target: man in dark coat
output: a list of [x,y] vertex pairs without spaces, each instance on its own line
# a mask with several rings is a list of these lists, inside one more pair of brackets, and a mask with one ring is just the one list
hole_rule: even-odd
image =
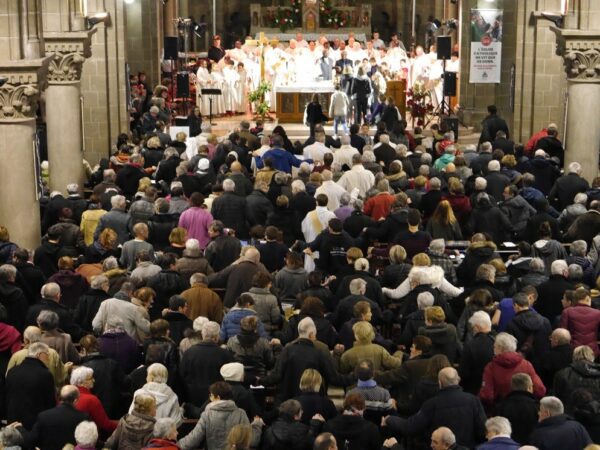
[[129,222],[129,216],[126,211],[126,200],[124,196],[118,195],[111,197],[111,203],[112,207],[110,211],[101,217],[94,233],[94,240],[98,240],[101,233],[105,228],[112,228],[117,234],[118,243],[122,245],[131,238],[128,226]]
[[534,158],[525,163],[522,172],[527,172],[532,174],[535,178],[533,185],[533,187],[541,191],[543,194],[548,195],[555,181],[560,175],[560,171],[557,165],[552,161],[546,157],[546,153],[542,150],[536,150]]
[[581,424],[564,413],[564,407],[561,401],[555,397],[545,397],[540,400],[539,418],[539,422],[530,436],[530,444],[541,450],[559,449],[564,450],[580,450],[592,443],[591,439],[587,431]]
[[225,227],[234,229],[237,237],[244,239],[248,237],[248,230],[246,220],[246,201],[245,197],[234,194],[235,186],[235,181],[226,178],[223,183],[223,187],[224,193],[218,197],[213,202],[211,212],[214,219],[223,222]]
[[319,420],[311,421],[311,427],[301,422],[302,412],[302,406],[298,400],[290,399],[283,402],[279,407],[279,415],[277,420],[263,432],[262,439],[262,450],[278,450],[284,448],[291,450],[307,450],[312,448],[312,442],[320,427]]
[[171,296],[179,294],[188,288],[188,281],[183,278],[176,269],[176,259],[175,255],[167,253],[162,255],[158,262],[162,270],[157,274],[151,277],[147,281],[147,286],[155,290],[156,296],[149,312],[151,321],[161,317],[162,310],[168,307]]
[[503,131],[508,139],[509,135],[509,130],[506,121],[497,115],[497,107],[494,105],[489,105],[487,108],[488,112],[488,116],[483,120],[482,125],[482,130],[479,141],[479,145],[485,142],[491,142],[496,138],[498,131]]
[[471,243],[467,249],[464,260],[461,263],[456,270],[460,286],[470,286],[475,282],[477,269],[481,264],[486,263],[493,259],[500,257],[496,250],[496,246],[492,241],[488,241],[484,235],[480,233],[475,233],[471,239]]
[[588,248],[591,248],[592,240],[600,231],[600,200],[595,200],[590,203],[590,209],[585,213],[577,217],[564,236],[564,239],[568,241],[572,241],[581,239],[586,241]]
[[273,226],[268,226],[265,231],[265,236],[266,242],[257,245],[257,248],[260,253],[260,261],[270,273],[281,270],[285,264],[285,258],[289,251],[288,247],[285,244],[278,242],[279,230]]
[[574,162],[568,165],[567,173],[557,179],[548,195],[549,202],[560,211],[572,204],[573,204],[576,193],[585,193],[590,187],[588,181],[581,177],[580,175],[582,168],[579,163]]
[[478,233],[482,232],[489,233],[495,243],[501,243],[509,239],[513,230],[513,226],[504,213],[498,207],[493,205],[487,193],[480,193],[477,197],[476,204],[466,225],[468,231],[474,233]]
[[15,284],[17,273],[17,269],[11,265],[5,265],[0,268],[0,304],[5,308],[7,315],[7,324],[14,326],[18,331],[23,331],[26,318],[28,303],[23,291]]
[[63,331],[71,335],[73,341],[77,341],[82,334],[80,326],[74,322],[72,313],[66,307],[60,303],[60,287],[55,283],[47,283],[42,288],[41,293],[42,297],[40,301],[29,307],[27,312],[25,324],[28,326],[30,325],[37,326],[37,317],[42,310],[48,310],[56,313],[59,318],[59,328]]
[[566,290],[573,289],[573,285],[568,279],[568,267],[565,261],[561,260],[557,260],[552,263],[551,270],[552,273],[547,281],[539,285],[537,289],[538,298],[534,306],[536,311],[548,319],[552,323],[558,323],[558,317],[562,313],[563,307],[561,301]]
[[215,322],[210,322],[203,326],[202,335],[204,341],[189,348],[183,355],[179,367],[179,372],[180,378],[185,387],[185,399],[197,406],[201,406],[208,399],[208,388],[212,383],[223,380],[219,371],[223,365],[234,361],[230,352],[222,348],[218,345],[220,329],[219,325]]
[[117,174],[116,183],[126,197],[129,199],[133,198],[138,189],[139,182],[142,178],[147,177],[147,173],[143,169],[141,156],[137,155],[133,155],[130,159],[130,162],[121,168]]
[[209,236],[211,240],[204,251],[204,255],[208,262],[215,272],[219,272],[229,266],[239,257],[241,249],[241,243],[239,239],[225,230],[224,224],[220,221],[214,221],[209,227]]
[[547,136],[543,137],[537,141],[536,145],[536,149],[540,149],[545,151],[550,157],[555,157],[559,159],[560,163],[560,167],[562,168],[564,164],[564,150],[563,146],[561,142],[558,138],[558,132],[556,128],[552,127],[548,127],[546,133],[547,131]]
[[457,444],[472,448],[483,441],[486,431],[485,426],[486,416],[483,406],[478,398],[471,394],[463,392],[459,385],[460,379],[456,370],[450,366],[439,371],[438,378],[441,390],[434,397],[426,401],[418,412],[407,419],[394,416],[388,416],[383,423],[389,427],[393,433],[405,436],[416,435],[421,437],[428,436],[436,429],[443,426],[450,428],[456,436]]
[[179,295],[173,295],[169,300],[169,308],[167,313],[163,315],[163,319],[169,323],[169,337],[178,346],[183,338],[185,337],[185,331],[193,329],[193,322],[186,316],[187,306],[186,299]]
[[60,244],[60,235],[63,233],[59,226],[54,225],[50,227],[47,233],[47,237],[43,239],[42,244],[34,250],[33,263],[42,270],[45,277],[48,278],[58,271],[58,259],[62,256],[61,252],[62,248]]
[[75,444],[75,429],[79,423],[90,419],[87,413],[77,410],[74,406],[79,398],[79,391],[77,387],[72,385],[67,385],[62,388],[60,392],[60,404],[54,408],[41,412],[38,416],[34,426],[30,433],[26,433],[26,442],[32,447],[36,447],[51,450],[62,450],[66,444]]
[[513,140],[508,139],[506,133],[503,131],[498,131],[496,134],[495,139],[492,143],[492,147],[494,150],[498,149],[502,150],[505,155],[510,154],[514,155],[515,151],[515,144]]
[[37,301],[40,297],[40,291],[46,280],[43,271],[37,266],[29,262],[29,252],[25,249],[17,248],[13,254],[13,264],[17,270],[16,282],[27,298],[29,305],[31,305]]
[[494,337],[491,333],[492,329],[491,321],[488,314],[483,311],[478,311],[472,315],[469,321],[473,334],[473,338],[469,341],[465,342],[459,368],[459,372],[461,376],[461,383],[465,391],[477,395],[481,386],[485,366],[493,359],[494,353]]
[[494,414],[507,418],[510,422],[512,426],[512,438],[523,445],[529,444],[529,438],[538,421],[538,414],[539,402],[533,394],[533,384],[530,376],[523,373],[517,373],[512,376],[511,381],[511,392],[495,407]]
[[568,330],[561,328],[557,328],[551,333],[550,340],[551,349],[541,361],[539,374],[545,386],[553,386],[554,375],[560,370],[570,365],[573,357],[573,348],[571,345],[571,336]]
[[389,144],[390,140],[389,135],[385,134],[381,134],[379,137],[379,143],[377,147],[373,150],[377,163],[383,163],[384,170],[386,173],[390,165],[394,160],[398,159],[395,149]]
[[495,160],[488,162],[488,172],[485,178],[487,182],[486,192],[493,197],[498,203],[504,200],[503,192],[505,188],[511,184],[509,178],[504,174],[500,172],[500,163]]
[[55,406],[55,388],[53,376],[46,366],[49,361],[48,357],[49,347],[42,343],[34,343],[29,346],[28,355],[22,363],[9,370],[6,376],[6,416],[9,424],[18,420],[27,430],[32,428],[39,413]]
[[92,280],[90,289],[79,297],[74,315],[74,319],[76,323],[80,324],[81,328],[87,332],[93,333],[92,321],[99,309],[102,302],[110,297],[108,294],[108,290],[110,286],[108,278],[102,275],[98,275]]
[[333,384],[337,386],[346,386],[355,381],[349,376],[342,376],[336,371],[332,358],[315,345],[316,337],[316,326],[311,318],[305,317],[298,325],[298,339],[289,344],[285,347],[277,361],[274,369],[265,377],[257,378],[257,384],[262,384],[267,386],[278,385],[278,396],[284,399],[293,398],[301,393],[299,383],[304,371],[309,368],[316,369],[322,376],[326,385]]
[[269,187],[265,182],[257,182],[254,189],[250,195],[246,197],[246,217],[250,227],[257,225],[266,225],[268,215],[273,211],[273,205],[266,194],[268,193]]

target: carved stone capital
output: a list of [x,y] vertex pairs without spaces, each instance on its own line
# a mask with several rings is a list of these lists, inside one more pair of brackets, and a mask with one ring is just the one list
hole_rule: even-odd
[[31,120],[36,118],[37,108],[38,103],[41,92],[47,87],[47,81],[46,77],[50,58],[45,56],[45,58],[34,60],[24,60],[0,61],[0,73],[7,77],[7,81],[0,89],[0,122],[11,122]]
[[567,77],[570,81],[583,82],[600,82],[600,31],[580,30],[565,30],[551,26],[551,30],[556,34],[557,44],[556,54],[563,57],[563,61]]
[[44,34],[45,47],[46,55],[52,57],[48,71],[48,80],[50,84],[59,84],[79,82],[81,78],[82,67],[85,60],[91,56],[91,35],[96,31],[93,29],[88,31],[57,33],[52,33],[48,32]]

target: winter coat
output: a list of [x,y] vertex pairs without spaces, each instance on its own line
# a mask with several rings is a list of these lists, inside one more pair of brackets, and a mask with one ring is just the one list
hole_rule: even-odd
[[[27,310],[28,303],[23,291],[13,283],[6,281],[0,281],[0,303],[6,310],[7,316],[6,323],[13,326],[22,332],[28,316]],[[36,315],[33,323],[35,324]]]
[[58,260],[61,255],[61,251],[62,247],[57,243],[48,242],[44,240],[40,246],[34,250],[33,264],[41,268],[45,277],[48,278],[58,271]]
[[68,309],[73,310],[77,307],[79,299],[89,288],[88,282],[86,280],[83,276],[71,270],[60,270],[49,278],[47,282],[55,282],[61,287],[61,294],[60,303],[66,306]]
[[235,306],[224,316],[221,326],[220,333],[220,340],[223,342],[227,342],[229,338],[239,334],[241,327],[240,323],[242,319],[248,316],[256,316],[258,320],[257,327],[258,334],[262,337],[266,337],[267,335],[262,323],[253,309],[243,308]]
[[116,183],[126,197],[131,198],[136,194],[139,184],[139,180],[147,176],[144,170],[137,164],[126,164],[117,172]]
[[429,437],[434,430],[442,426],[446,426],[454,432],[457,444],[466,446],[473,449],[477,443],[482,442],[485,434],[485,426],[486,416],[482,405],[478,398],[471,394],[463,392],[459,386],[449,386],[441,389],[436,396],[426,401],[418,412],[407,419],[391,416],[387,420],[387,425],[394,434],[425,436]]
[[186,393],[185,400],[193,403],[196,405],[201,405],[208,399],[208,388],[212,383],[223,380],[219,372],[223,365],[234,361],[230,352],[219,347],[216,343],[204,341],[191,347],[183,354],[179,367],[179,374],[184,384]]
[[581,424],[565,414],[561,414],[555,416],[549,417],[538,423],[530,437],[530,444],[540,450],[552,450],[556,449],[567,450],[580,450],[584,448],[592,442],[589,435],[585,429]]
[[[79,411],[89,414],[91,420],[97,425],[98,429],[111,434],[117,427],[117,422],[110,420],[99,398],[95,395],[91,393],[90,389],[82,386],[77,386],[79,390],[80,396],[74,407]],[[93,373],[95,377],[100,376],[100,374]]]
[[[139,394],[147,394],[153,396],[156,401],[156,419],[163,418],[171,418],[176,422],[176,426],[179,427],[183,421],[183,410],[179,405],[178,397],[166,383],[148,382],[142,388],[135,391],[132,398],[134,398]],[[134,403],[132,403],[129,409],[129,415],[133,412]]]
[[524,373],[529,375],[533,382],[533,392],[536,397],[541,398],[546,393],[546,389],[533,367],[521,354],[514,352],[503,352],[503,353],[495,355],[491,362],[486,365],[483,374],[483,381],[479,396],[484,403],[491,405],[507,396],[511,389],[511,380],[513,374],[520,373]]
[[504,213],[497,207],[492,205],[488,199],[480,198],[472,212],[466,226],[468,233],[473,234],[483,232],[487,233],[491,235],[495,243],[501,243],[509,239],[514,229],[512,224]]
[[461,377],[461,383],[465,391],[476,395],[480,391],[485,366],[494,358],[494,336],[490,333],[480,333],[474,335],[472,339],[464,344],[459,369],[459,373]]
[[254,309],[257,315],[264,326],[265,330],[268,332],[278,329],[282,321],[281,311],[276,296],[272,294],[268,289],[264,288],[252,287],[248,292],[253,298],[255,302]]
[[583,388],[589,391],[595,400],[600,398],[600,365],[589,361],[581,360],[572,362],[569,366],[557,372],[554,379],[554,387],[555,395],[562,400],[569,411],[572,404],[571,396],[574,391],[579,388]]
[[572,241],[580,239],[585,240],[590,249],[593,238],[600,232],[600,211],[590,210],[577,218],[569,228],[563,238],[567,241]]
[[327,421],[337,416],[338,412],[332,400],[328,397],[317,392],[304,392],[294,399],[299,401],[302,407],[302,413],[301,422],[308,425],[315,414],[321,414],[325,419]]
[[[339,415],[327,422],[323,428],[323,432],[329,432],[333,434],[341,448],[345,448],[348,450],[381,450],[382,438],[378,428],[375,424],[367,420],[361,416],[347,415]],[[341,447],[344,442],[346,447]]]
[[552,329],[549,320],[535,311],[530,309],[518,312],[507,326],[505,331],[514,336],[517,340],[517,350],[521,352],[536,368],[539,368],[544,357],[550,350],[550,344],[549,340]]
[[185,249],[183,252],[183,256],[176,261],[176,270],[181,276],[185,282],[189,282],[191,276],[196,273],[201,273],[209,275],[215,272],[208,262],[203,256],[201,251],[198,249]]
[[[38,302],[28,308],[25,324],[37,326],[37,317],[42,310],[47,310],[55,312],[59,317],[59,328],[71,335],[73,339],[77,341],[80,337],[81,333],[81,328],[73,320],[72,313],[64,306],[50,299],[43,298]],[[0,296],[3,291],[0,289]],[[0,282],[0,287],[3,285]]]
[[276,274],[274,285],[278,293],[278,297],[281,299],[295,299],[297,294],[305,289],[307,284],[307,277],[308,275],[305,269],[301,267],[295,269],[284,267]]
[[490,241],[486,241],[484,242],[476,242],[469,245],[465,254],[465,257],[456,270],[458,279],[461,285],[466,286],[470,286],[475,280],[476,271],[481,264],[486,263],[495,258],[499,257],[496,251],[496,244]]
[[185,298],[188,308],[188,313],[189,317],[192,321],[201,316],[205,317],[220,324],[223,318],[223,304],[218,294],[211,290],[204,284],[199,283],[194,285],[189,289],[185,290],[180,294]]
[[178,216],[168,213],[154,214],[150,216],[146,223],[147,223],[149,230],[149,236],[148,240],[153,246],[155,250],[162,251],[170,245],[169,237],[172,229],[178,226]]
[[548,195],[560,173],[558,168],[555,163],[550,160],[543,157],[534,157],[525,164],[522,172],[529,172],[535,176],[535,180],[533,187],[541,191],[544,195]]
[[529,443],[529,438],[538,421],[539,402],[533,394],[526,391],[511,391],[494,409],[494,414],[508,419],[512,426],[512,438],[523,445]]
[[268,370],[272,368],[275,362],[272,348],[267,340],[256,333],[249,333],[242,330],[240,333],[230,338],[227,342],[227,348],[231,353],[235,361],[243,364],[247,375],[245,379],[251,381],[253,376],[264,376]]
[[298,338],[298,323],[306,317],[310,317],[315,324],[317,331],[317,340],[326,345],[330,349],[332,350],[338,341],[338,335],[336,329],[331,323],[329,319],[323,316],[307,315],[300,313],[291,316],[286,326],[285,324],[281,336],[282,343],[286,344]]
[[248,237],[248,231],[246,215],[246,198],[238,195],[232,192],[225,192],[213,201],[211,212],[214,219],[222,221],[225,227],[234,229],[238,238],[243,239]]
[[241,244],[240,240],[233,236],[227,235],[221,235],[211,240],[207,245],[204,254],[205,257],[215,272],[219,272],[232,264],[239,257],[241,250]]
[[35,425],[29,434],[26,434],[26,443],[34,447],[46,450],[62,450],[65,444],[75,444],[75,430],[78,424],[89,419],[88,414],[77,410],[72,405],[63,403],[51,409],[41,412],[38,416]]
[[231,265],[217,273],[213,274],[209,276],[209,287],[227,287],[223,300],[223,305],[228,308],[233,307],[237,298],[243,293],[249,291],[252,286],[252,282],[253,278],[258,272],[266,270],[262,264],[257,264],[251,261],[246,260],[234,265]]
[[250,227],[257,225],[265,225],[269,214],[273,211],[273,205],[265,193],[259,190],[255,189],[251,194],[246,197],[246,217]]
[[568,230],[568,229],[578,217],[586,213],[587,209],[584,204],[570,204],[563,210],[558,218],[560,229],[564,232]]
[[562,210],[573,203],[574,198],[577,193],[585,193],[590,187],[587,181],[576,173],[568,173],[558,178],[554,184],[548,196],[549,201],[554,204],[559,211]]
[[109,417],[118,417],[122,414],[121,407],[121,393],[124,389],[125,385],[125,374],[118,362],[113,359],[97,353],[91,353],[81,358],[80,364],[94,370],[95,383],[93,389],[94,393],[101,401]]
[[101,335],[98,339],[100,349],[100,353],[118,362],[125,373],[130,373],[139,364],[140,354],[137,343],[133,338],[124,331],[120,330],[111,330]]
[[442,324],[427,326],[419,328],[418,334],[428,337],[432,340],[432,354],[444,354],[452,364],[456,361],[462,349],[462,345],[458,338],[455,326],[451,324],[442,323]]
[[503,192],[506,187],[510,184],[509,178],[504,174],[497,171],[491,171],[493,172],[488,172],[485,178],[487,182],[486,192],[491,196],[498,202],[501,202],[503,199]]
[[477,447],[477,450],[517,450],[520,448],[520,444],[509,437],[501,437],[493,437],[485,443]]
[[56,350],[60,356],[63,363],[72,362],[76,364],[79,362],[79,355],[73,343],[69,334],[61,332],[61,330],[55,328],[54,330],[42,331],[42,337],[41,342]]
[[553,239],[548,240],[539,240],[534,243],[532,247],[534,257],[540,257],[544,262],[545,271],[546,275],[550,275],[552,262],[558,259],[567,259],[567,253],[563,246],[557,241]]
[[144,318],[137,306],[126,300],[122,300],[117,298],[110,298],[102,302],[95,317],[92,319],[92,326],[95,332],[101,333],[105,328],[109,316],[114,316],[121,317],[124,330],[131,336],[137,336],[139,332],[149,334],[149,321]]
[[[218,400],[210,403],[202,414],[196,425],[190,433],[178,442],[182,450],[190,450],[201,447],[202,442],[207,450],[221,450],[225,448],[229,432],[235,425],[242,424],[248,424],[249,421],[245,411],[237,407],[233,400]],[[255,447],[258,443],[260,436],[260,425],[256,424],[252,424],[253,431],[252,435],[251,446]]]
[[178,295],[186,289],[188,285],[188,281],[183,278],[177,271],[168,269],[160,272],[147,280],[146,286],[152,288],[157,293],[149,313],[152,319],[160,318],[162,309],[167,308],[169,304],[169,299],[174,295]]
[[381,346],[375,343],[355,342],[352,348],[345,351],[340,358],[340,372],[345,373],[350,373],[358,366],[360,362],[366,359],[371,361],[375,371],[390,370],[400,366],[402,362],[401,358],[390,355],[388,351]]
[[133,411],[132,413],[128,414],[121,418],[117,427],[106,443],[106,447],[112,450],[138,450],[147,444],[152,436],[154,426],[156,418]]
[[279,418],[268,428],[264,432],[262,438],[262,450],[279,450],[283,448],[293,450],[311,450],[313,441],[320,424],[317,420],[313,427],[314,431],[307,425],[293,418],[286,414],[280,414]]
[[528,219],[536,213],[536,210],[520,195],[516,195],[499,204],[500,208],[506,215],[512,224],[515,232],[519,234],[523,233],[526,227]]
[[561,301],[563,297],[564,293],[567,289],[573,289],[573,285],[568,279],[561,275],[550,275],[549,280],[537,286],[538,294],[538,298],[535,304],[536,311],[552,322],[561,314],[563,309]]
[[572,339],[571,343],[573,347],[584,345],[591,347],[597,357],[600,353],[598,345],[598,332],[600,325],[600,311],[589,306],[581,304],[577,304],[564,310],[561,316],[560,327],[568,329],[570,331]]

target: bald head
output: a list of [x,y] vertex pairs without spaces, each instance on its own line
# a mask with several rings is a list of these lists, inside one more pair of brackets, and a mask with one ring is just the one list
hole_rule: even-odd
[[79,397],[79,390],[77,386],[71,385],[66,385],[61,388],[60,393],[60,402],[74,405]]
[[440,427],[435,430],[432,434],[431,439],[431,449],[442,450],[450,449],[456,442],[456,439],[454,434],[449,428],[445,427]]
[[451,386],[455,386],[459,384],[460,380],[457,370],[452,367],[447,367],[440,370],[438,374],[438,381],[442,389],[443,388]]

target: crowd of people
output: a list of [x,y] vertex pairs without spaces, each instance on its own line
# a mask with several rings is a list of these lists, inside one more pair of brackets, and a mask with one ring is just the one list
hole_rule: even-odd
[[261,123],[241,122],[239,128],[219,143],[206,125],[197,136],[178,135],[174,142],[157,124],[135,145],[128,135],[120,135],[115,154],[91,175],[92,197],[84,199],[75,183],[52,193],[44,204],[41,246],[29,250],[10,240],[10,230],[0,226],[0,298],[1,412],[8,425],[0,431],[3,448],[80,449],[311,449],[501,449],[580,450],[600,441],[600,374],[598,338],[600,319],[600,178],[585,180],[576,161],[561,170],[564,154],[555,124],[550,124],[524,145],[512,142],[507,125],[490,106],[479,145],[458,145],[451,131],[434,129],[429,137],[379,122],[375,133],[354,123],[338,140],[316,124],[313,137],[292,144],[281,125],[267,133]]

